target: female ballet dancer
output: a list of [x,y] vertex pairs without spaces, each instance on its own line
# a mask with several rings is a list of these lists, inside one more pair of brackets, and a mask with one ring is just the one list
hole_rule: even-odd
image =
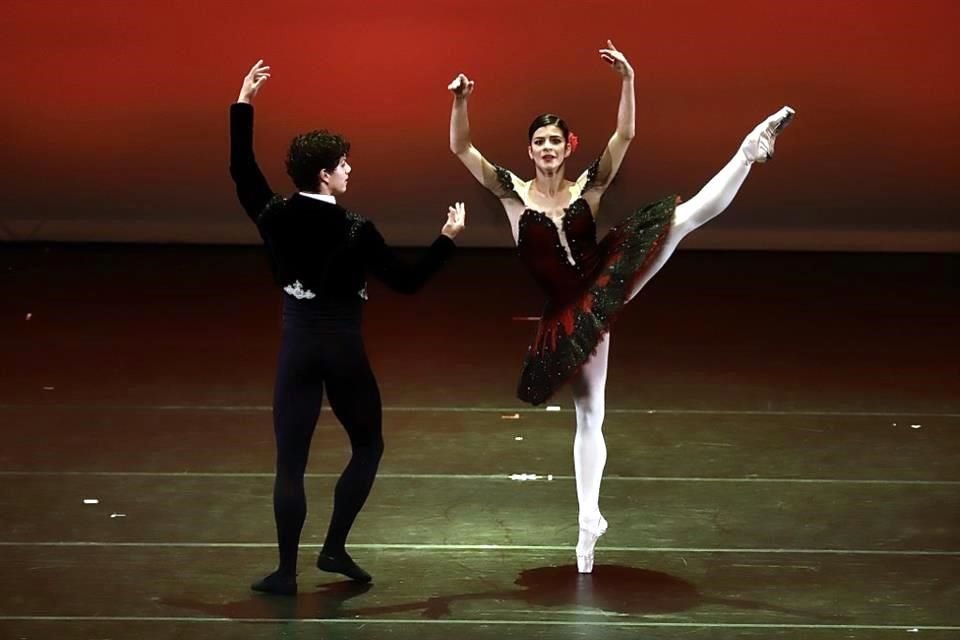
[[304,478],[312,436],[320,411],[324,387],[332,410],[349,437],[353,455],[335,486],[333,511],[324,544],[316,562],[319,569],[342,574],[358,582],[370,582],[371,576],[354,562],[345,549],[346,538],[373,485],[383,450],[381,402],[378,387],[367,359],[360,327],[368,272],[401,293],[414,293],[443,265],[455,248],[453,240],[464,227],[465,210],[461,202],[451,207],[440,234],[415,265],[397,259],[373,224],[338,205],[335,197],[346,192],[351,168],[347,161],[350,145],[340,135],[317,129],[294,137],[287,158],[287,171],[299,191],[286,199],[274,193],[258,167],[253,153],[253,99],[271,73],[259,60],[244,78],[237,102],[230,109],[230,171],[242,206],[257,227],[267,249],[276,282],[283,291],[282,337],[274,393],[273,417],[276,445],[276,469],[273,500],[279,555],[278,570],[251,585],[253,590],[282,595],[295,595],[298,545],[306,514]]
[[486,160],[472,143],[467,104],[475,83],[460,73],[447,88],[454,94],[450,125],[450,149],[484,187],[496,194],[505,209],[520,258],[548,298],[537,331],[525,357],[518,390],[519,398],[534,405],[545,402],[566,380],[571,382],[576,414],[574,462],[579,509],[579,534],[576,553],[579,572],[592,572],[595,542],[608,528],[599,508],[599,491],[607,453],[602,432],[610,327],[617,315],[663,265],[686,235],[722,212],[729,205],[755,162],[764,162],[773,156],[775,138],[795,115],[787,106],[760,123],[744,140],[732,159],[692,198],[682,203],[673,195],[638,209],[597,242],[595,218],[603,195],[619,169],[635,131],[634,71],[625,56],[609,41],[599,54],[622,78],[616,129],[602,154],[574,182],[564,178],[565,162],[578,143],[565,122],[554,114],[539,115],[528,129],[528,154],[534,165],[534,179],[525,182],[509,171]]

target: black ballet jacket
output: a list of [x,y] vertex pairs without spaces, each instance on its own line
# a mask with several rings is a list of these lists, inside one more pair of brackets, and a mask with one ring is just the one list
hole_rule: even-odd
[[413,293],[423,285],[451,255],[455,247],[452,240],[441,234],[417,262],[411,264],[398,259],[386,244],[373,223],[337,205],[296,194],[285,199],[273,192],[256,163],[253,148],[253,106],[235,102],[230,109],[230,172],[243,208],[257,226],[267,250],[276,283],[290,295],[300,300],[323,300],[329,302],[355,301],[364,295],[366,275],[370,273],[391,288],[403,293]]

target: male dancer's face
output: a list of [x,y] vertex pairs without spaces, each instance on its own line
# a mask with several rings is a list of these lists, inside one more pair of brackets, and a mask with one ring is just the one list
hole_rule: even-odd
[[346,155],[340,158],[337,166],[331,171],[324,169],[320,171],[320,192],[332,195],[338,195],[346,192],[349,175],[352,170],[352,168],[347,161]]

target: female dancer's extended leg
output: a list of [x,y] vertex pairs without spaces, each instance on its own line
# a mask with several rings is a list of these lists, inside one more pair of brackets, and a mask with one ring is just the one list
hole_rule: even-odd
[[[576,550],[578,569],[581,573],[591,573],[593,566],[594,550],[597,540],[607,530],[607,523],[599,511],[599,491],[607,455],[602,429],[605,407],[605,389],[610,338],[608,332],[598,345],[596,351],[571,382],[577,421],[574,449],[574,460],[579,508],[579,536]],[[655,259],[635,285],[628,299],[632,299],[666,262],[685,236],[722,212],[727,208],[744,182],[754,162],[762,162],[772,157],[775,137],[792,119],[794,112],[787,106],[761,123],[748,135],[734,157],[691,199],[677,206],[673,225],[667,234]]]
[[790,108],[786,106],[759,124],[745,139],[734,157],[691,199],[678,205],[675,212],[674,223],[664,239],[658,254],[642,277],[635,284],[628,300],[633,298],[659,270],[666,262],[684,237],[724,211],[731,202],[744,182],[754,162],[764,162],[773,156],[775,138],[792,119],[795,112]]

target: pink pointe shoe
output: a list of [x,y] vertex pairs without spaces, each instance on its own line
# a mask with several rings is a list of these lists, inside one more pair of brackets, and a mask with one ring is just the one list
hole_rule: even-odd
[[594,562],[594,550],[597,540],[606,532],[608,525],[607,521],[601,516],[587,527],[582,522],[579,531],[579,537],[576,549],[577,564],[579,573],[585,574],[592,573]]
[[741,149],[746,157],[751,162],[765,162],[774,156],[774,145],[776,137],[788,126],[795,116],[796,111],[788,106],[784,107],[760,123],[744,140]]

